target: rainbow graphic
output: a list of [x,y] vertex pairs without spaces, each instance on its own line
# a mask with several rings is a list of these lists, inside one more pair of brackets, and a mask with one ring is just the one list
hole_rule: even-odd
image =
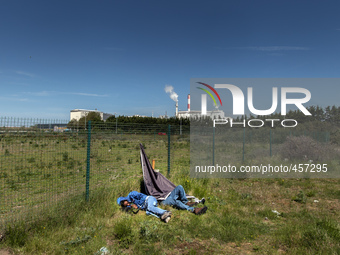
[[[221,105],[222,107],[222,102],[220,97],[216,90],[211,86],[207,84],[200,82],[196,82],[198,83],[205,86],[210,89],[210,90],[214,92],[214,93],[217,97],[218,98]],[[217,107],[217,103],[213,95],[209,90],[199,87],[197,87],[197,88],[202,90],[206,92],[213,100],[216,107]]]

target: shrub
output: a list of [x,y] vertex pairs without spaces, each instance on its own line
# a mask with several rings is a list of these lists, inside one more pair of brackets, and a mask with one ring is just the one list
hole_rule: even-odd
[[70,159],[69,158],[68,152],[64,152],[63,154],[62,152],[63,161],[66,162]]
[[9,244],[11,246],[16,247],[20,247],[24,246],[26,242],[28,237],[27,230],[25,226],[21,221],[20,224],[18,224],[12,227],[11,224],[8,228],[5,235],[6,236],[6,240]]
[[280,149],[280,153],[282,157],[291,160],[323,160],[334,157],[334,153],[330,153],[332,151],[332,145],[328,144],[322,144],[317,142],[311,138],[306,136],[300,136],[298,137],[287,137],[287,140],[282,145]]
[[339,145],[340,143],[340,129],[337,130],[331,133],[331,143],[334,144]]
[[132,243],[134,238],[131,223],[130,225],[130,221],[124,219],[116,223],[113,229],[114,235],[119,241],[120,247],[124,248],[128,248],[128,246]]

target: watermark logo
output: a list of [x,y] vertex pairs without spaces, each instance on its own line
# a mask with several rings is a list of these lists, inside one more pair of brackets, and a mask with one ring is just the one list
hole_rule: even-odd
[[[339,78],[207,78],[199,77],[190,79],[190,87],[191,109],[184,113],[190,118],[190,174],[192,178],[339,178],[339,172],[335,165],[323,162],[319,152],[319,148],[326,148],[331,138],[326,130],[330,127],[336,117],[336,106],[326,106],[321,104],[337,104],[340,80]],[[331,154],[325,153],[325,160],[331,159]]]
[[[207,95],[208,94],[211,97],[213,101],[216,108],[218,108],[217,102],[216,101],[214,97],[210,91],[206,89],[199,87],[197,87],[197,88],[202,90],[207,93],[201,95],[201,113],[202,115],[206,115],[207,113]],[[205,86],[211,90],[216,95],[219,100],[221,106],[222,106],[222,102],[220,96],[215,89],[211,86],[205,83],[200,82],[196,82],[198,83]]]
[[[281,115],[286,115],[287,111],[287,105],[290,104],[294,105],[307,116],[312,114],[302,105],[307,102],[311,99],[311,95],[310,91],[304,88],[294,87],[281,87]],[[241,89],[235,85],[229,84],[215,84],[214,88],[207,84],[200,82],[196,82],[207,87],[213,91],[218,98],[222,107],[222,102],[219,95],[215,89],[227,89],[232,94],[233,102],[233,115],[244,115],[245,113],[244,105],[245,99],[244,95]],[[278,104],[278,88],[273,86],[272,91],[272,104],[270,108],[265,110],[260,110],[255,108],[253,102],[253,88],[248,86],[247,91],[247,102],[248,108],[251,113],[255,115],[269,115],[275,112],[277,108]],[[206,116],[207,110],[207,99],[206,94],[201,94],[201,114]],[[298,94],[302,94],[305,96],[302,98],[289,98],[286,96],[290,93]],[[213,100],[216,107],[218,106],[215,99],[211,92],[205,89],[198,87],[197,88],[202,90],[206,92]]]

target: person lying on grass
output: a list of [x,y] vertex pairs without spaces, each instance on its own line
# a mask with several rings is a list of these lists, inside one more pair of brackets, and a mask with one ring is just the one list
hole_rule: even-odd
[[159,218],[166,223],[168,223],[171,218],[172,213],[169,211],[167,211],[157,207],[158,203],[157,199],[156,198],[152,196],[148,196],[142,193],[140,193],[136,191],[133,191],[129,193],[127,197],[120,197],[117,199],[117,203],[121,206],[123,211],[128,212],[133,209],[144,210],[145,210],[147,215],[152,215],[158,218]]
[[[128,212],[133,209],[137,209],[146,210],[146,214],[155,216],[159,218],[167,223],[171,217],[171,212],[162,209],[157,207],[158,203],[156,198],[152,196],[148,196],[142,193],[135,191],[131,191],[127,197],[119,197],[117,200],[118,205],[120,205],[124,211]],[[167,197],[162,203],[164,205],[169,205],[174,207],[178,209],[187,210],[197,215],[204,214],[208,209],[206,206],[199,208],[192,207],[200,203],[204,204],[205,200],[204,198],[198,202],[188,202],[184,189],[181,185],[178,185]]]
[[164,201],[160,202],[164,205],[169,205],[181,210],[187,210],[197,215],[204,214],[207,210],[208,209],[206,206],[199,208],[192,207],[200,203],[204,204],[206,199],[202,198],[203,199],[198,202],[188,202],[184,188],[180,185],[178,185],[167,197]]

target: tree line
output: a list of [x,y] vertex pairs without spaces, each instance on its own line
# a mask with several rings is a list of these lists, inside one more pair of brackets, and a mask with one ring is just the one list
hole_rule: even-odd
[[[92,124],[96,125],[100,124],[110,126],[115,125],[117,122],[120,126],[121,124],[162,125],[181,125],[185,126],[190,125],[190,118],[184,118],[180,119],[175,117],[165,118],[146,117],[134,116],[110,116],[105,122],[101,120],[99,113],[95,112],[90,112],[86,117],[82,117],[78,121],[74,119],[68,123],[68,128],[73,128],[82,129],[86,128],[87,123],[90,119]],[[328,106],[324,108],[317,106],[310,106],[306,108],[311,114],[311,116],[307,116],[299,110],[291,110],[287,112],[286,116],[284,116],[285,119],[294,119],[300,124],[314,122],[328,123],[335,126],[340,127],[340,107],[332,106]],[[254,119],[254,118],[263,120],[268,119],[282,119],[283,117],[280,113],[272,113],[274,114],[263,116],[255,116],[249,115],[241,116],[234,118],[235,122],[243,121],[245,119]],[[209,118],[201,118],[205,121],[209,121]]]
[[115,129],[117,123],[121,129],[121,126],[125,126],[124,128],[125,130],[149,126],[150,128],[155,127],[163,127],[163,129],[169,125],[175,125],[190,126],[190,120],[186,118],[179,119],[174,117],[166,118],[145,117],[135,116],[114,116],[116,115],[111,116],[105,121],[101,120],[100,114],[96,112],[91,112],[85,117],[81,117],[78,121],[74,119],[69,122],[67,126],[70,129],[85,129],[88,124],[88,121],[91,121],[91,125],[94,127],[98,127],[106,129]]
[[[168,129],[168,125],[177,126],[177,127],[181,126],[181,130],[189,132],[190,127],[190,123],[199,122],[208,127],[212,127],[212,120],[208,117],[203,117],[198,120],[185,118],[181,119],[173,117],[169,118],[142,117],[136,116],[110,116],[104,123],[98,113],[94,112],[90,112],[86,117],[83,117],[78,121],[74,119],[69,122],[67,126],[69,129],[76,130],[86,130],[88,121],[91,120],[92,128],[99,130],[113,130],[118,133],[125,132],[134,132],[137,130],[147,133],[162,132],[167,133]],[[279,113],[275,113],[265,116],[242,116],[232,119],[236,122],[240,122],[244,120],[254,119],[254,118],[263,120],[268,119],[293,119],[298,122],[298,126],[294,130],[299,131],[304,130],[312,132],[315,131],[321,132],[323,131],[330,132],[332,142],[340,144],[340,107],[330,106],[323,108],[319,106],[311,106],[306,109],[313,115],[309,116],[304,115],[300,110],[290,110],[285,117]],[[270,128],[270,122],[265,122],[267,127]],[[228,128],[226,124],[224,128]],[[239,129],[242,125],[238,125]]]
[[[322,122],[326,122],[339,126],[340,122],[340,107],[332,106],[328,106],[324,108],[323,108],[319,106],[310,106],[305,108],[312,114],[310,115],[305,115],[299,110],[295,110],[293,111],[291,110],[286,114],[285,119],[294,119],[299,123],[305,123],[317,121]],[[268,116],[257,116],[258,119],[266,119],[273,118],[279,119],[283,117],[279,113],[275,113]],[[250,118],[255,118],[252,116],[250,116]]]

